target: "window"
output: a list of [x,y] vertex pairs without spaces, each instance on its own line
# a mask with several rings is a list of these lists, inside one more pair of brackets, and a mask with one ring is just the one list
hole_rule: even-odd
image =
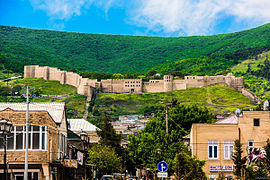
[[209,142],[208,140],[208,158],[211,159],[217,159],[218,157],[218,141],[214,140],[210,140]]
[[8,136],[7,141],[7,149],[14,149],[14,127],[12,127],[11,132],[12,133]]
[[219,177],[217,175],[209,175],[209,180],[215,180]]
[[260,119],[255,118],[254,120],[253,118],[254,126],[260,126]]
[[250,147],[254,146],[254,141],[248,141],[248,146],[252,146]]
[[[47,126],[30,126],[29,129],[28,141],[29,145],[28,147],[31,151],[31,149],[36,150],[46,150],[47,148]],[[7,149],[10,150],[20,150],[25,149],[26,143],[26,126],[14,126],[11,132],[11,134],[7,139]],[[0,146],[0,149],[4,148]],[[0,140],[0,145],[1,143],[1,138]]]
[[233,153],[234,147],[234,141],[224,141],[224,159],[231,159]]
[[16,144],[15,142],[16,148],[17,149],[23,149],[23,142],[24,138],[23,140],[24,132],[23,134],[24,126],[17,126],[16,129],[15,135],[16,133],[15,138],[15,140]]

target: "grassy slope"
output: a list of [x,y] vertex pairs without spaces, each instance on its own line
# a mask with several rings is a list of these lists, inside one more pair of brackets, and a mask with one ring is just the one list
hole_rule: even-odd
[[[27,29],[14,27],[0,26],[0,48],[2,49],[0,55],[0,60],[12,68],[17,68],[23,65],[26,58],[28,64],[34,64],[54,66],[68,70],[70,69],[85,70],[96,72],[104,72],[111,73],[131,71],[144,72],[162,63],[172,62],[184,59],[210,55],[215,55],[236,53],[237,51],[250,48],[248,52],[261,50],[270,47],[270,24],[253,29],[236,33],[225,34],[210,36],[176,37],[172,38],[156,37],[146,37],[113,35],[89,34]],[[17,67],[13,67],[15,63]]]
[[234,66],[231,70],[234,74],[239,75],[243,75],[246,88],[253,92],[255,94],[261,99],[270,99],[270,82],[265,79],[265,78],[253,76],[253,75],[246,74],[247,69],[249,64],[251,65],[251,69],[254,70],[258,70],[258,69],[257,65],[262,64],[264,64],[264,62],[266,58],[266,56],[270,57],[270,51],[266,52],[265,52],[259,55],[257,60],[255,59],[249,59],[244,61],[236,66]]
[[191,88],[186,90],[182,90],[165,93],[154,93],[132,94],[99,94],[96,100],[96,104],[95,109],[101,112],[104,111],[114,116],[124,115],[129,114],[143,114],[145,108],[152,106],[163,106],[164,102],[165,103],[171,102],[172,98],[176,99],[180,102],[188,104],[195,104],[208,106],[211,110],[220,113],[224,113],[227,111],[234,112],[238,108],[247,108],[254,107],[247,98],[238,92],[222,84],[215,85],[201,88]]
[[19,79],[17,82],[16,80],[11,82],[10,84],[13,85],[18,85],[23,86],[27,85],[32,87],[35,89],[39,89],[39,87],[41,91],[40,94],[51,95],[75,95],[76,93],[76,87],[69,85],[64,85],[59,83],[61,82],[57,81],[48,81],[41,78],[26,78],[24,79]]
[[[30,102],[64,102],[66,103],[67,111],[67,117],[70,118],[82,118],[84,114],[84,105],[86,98],[87,97],[81,96],[76,94],[76,88],[72,86],[68,85],[63,85],[61,84],[57,81],[49,81],[39,78],[28,78],[24,79],[20,79],[12,81],[9,82],[9,87],[13,87],[17,85],[22,86],[22,87],[26,85],[33,87],[35,89],[39,89],[42,91],[39,93],[46,95],[68,95],[68,97],[62,99],[46,98],[42,98],[38,97],[30,98]],[[25,102],[25,98],[16,98],[8,97],[8,101],[11,102]],[[6,102],[6,97],[1,97],[0,95],[0,101]],[[6,86],[6,83],[0,82],[0,86]],[[30,89],[30,94],[32,90],[33,89]],[[25,88],[23,91],[26,92]]]
[[[224,113],[228,111],[233,112],[237,108],[250,108],[254,107],[246,97],[234,90],[222,84],[218,84],[201,88],[191,88],[186,90],[182,90],[164,93],[153,93],[131,94],[107,94],[99,93],[96,102],[95,110],[101,112],[107,111],[106,112],[116,117],[120,115],[131,114],[142,114],[147,107],[156,106],[164,106],[164,103],[169,103],[173,98],[178,100],[178,102],[189,104],[189,103],[207,106],[213,111],[217,113]],[[32,102],[67,102],[67,108],[68,118],[82,118],[84,111],[84,104],[87,97],[75,95],[76,91],[75,87],[63,85],[56,81],[48,81],[38,78],[27,78],[9,82],[11,86],[19,85],[24,86],[25,84],[37,88],[41,88],[41,93],[46,94],[58,95],[59,94],[72,95],[66,98],[53,100],[52,98],[31,98]],[[1,84],[5,87],[5,82]],[[1,100],[5,101],[5,97]],[[23,98],[22,101],[26,101]]]

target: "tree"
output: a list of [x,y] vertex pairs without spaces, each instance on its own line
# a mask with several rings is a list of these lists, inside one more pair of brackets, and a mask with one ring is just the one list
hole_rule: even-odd
[[149,70],[146,74],[147,77],[155,75],[157,72],[156,70]]
[[[187,152],[187,148],[183,144],[180,139],[187,134],[191,127],[192,123],[209,123],[213,122],[214,115],[205,108],[202,108],[195,105],[190,105],[186,106],[182,104],[177,104],[173,107],[174,106],[169,107],[168,116],[168,129],[169,133],[166,134],[165,110],[158,113],[157,116],[148,121],[144,129],[138,132],[137,136],[133,135],[128,135],[129,142],[127,151],[127,155],[130,161],[136,166],[140,166],[150,168],[150,171],[154,173],[157,171],[157,163],[162,160],[167,162],[169,167],[169,173],[172,173],[172,166],[174,158],[176,154],[183,151]],[[162,150],[160,157],[158,156],[157,151],[158,148]]]
[[99,175],[107,174],[111,174],[114,172],[119,172],[121,168],[121,158],[116,155],[114,148],[105,145],[95,144],[88,150],[88,156],[87,163],[96,165],[98,169]]
[[195,158],[184,152],[179,152],[175,157],[173,163],[173,169],[175,172],[176,178],[179,179],[185,180],[190,179],[207,179],[205,174],[202,169],[205,163],[204,161],[201,161]]
[[270,142],[268,137],[267,142],[267,143],[264,147],[264,149],[266,153],[264,161],[266,170],[268,171],[268,174],[270,174]]
[[100,130],[97,130],[97,133],[100,138],[100,140],[99,142],[103,145],[110,146],[114,148],[116,148],[117,153],[119,153],[120,147],[120,145],[122,137],[120,134],[117,134],[113,127],[111,123],[112,121],[111,117],[109,116],[105,113],[104,118],[103,116],[101,120],[102,126],[101,124]]
[[249,74],[251,73],[251,66],[249,62],[248,66],[247,71],[246,70],[247,74]]
[[243,150],[242,149],[242,145],[239,140],[235,140],[234,143],[235,147],[234,152],[232,156],[232,159],[234,163],[234,173],[237,177],[237,179],[244,179],[246,171],[246,167],[245,162],[246,164],[247,159],[246,157],[242,157]]
[[116,73],[112,75],[112,78],[115,79],[123,79],[124,76],[123,75],[119,73]]

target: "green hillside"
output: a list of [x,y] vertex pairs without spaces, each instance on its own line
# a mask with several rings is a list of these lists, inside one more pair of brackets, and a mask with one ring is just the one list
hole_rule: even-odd
[[[92,72],[123,73],[127,71],[136,72],[145,72],[158,65],[188,59],[184,64],[192,63],[194,68],[198,63],[190,58],[203,58],[208,55],[211,65],[216,63],[216,67],[223,67],[211,72],[212,74],[237,64],[242,60],[246,58],[260,53],[264,50],[270,49],[270,23],[254,29],[233,33],[209,36],[175,37],[170,38],[164,37],[153,37],[114,35],[92,34],[54,31],[29,29],[5,26],[0,26],[0,61],[3,68],[10,69],[17,72],[22,72],[22,68],[24,64],[31,64],[46,65],[61,68],[66,70],[75,69],[81,71],[87,70]],[[202,72],[209,72],[204,68],[210,66],[208,62],[200,65]],[[183,65],[178,68],[179,71],[188,71],[188,66]],[[200,73],[200,69],[196,69],[196,73]]]
[[163,93],[153,93],[131,94],[105,94],[99,93],[95,102],[93,114],[96,117],[100,115],[104,112],[115,117],[120,115],[137,114],[151,114],[152,112],[156,113],[157,110],[163,108],[165,104],[171,102],[173,98],[180,102],[187,104],[195,104],[203,106],[207,106],[213,112],[222,114],[228,112],[234,112],[238,108],[247,109],[254,107],[248,99],[240,93],[227,86],[223,84],[219,84],[201,88],[190,88],[186,90],[181,90]]
[[[231,68],[231,73],[232,71],[234,75],[239,76],[243,76],[244,78],[245,87],[255,94],[261,99],[270,99],[270,84],[269,79],[267,79],[262,75],[266,75],[270,73],[270,69],[268,68],[266,72],[261,70],[263,66],[264,68],[266,59],[270,60],[270,51],[262,53],[254,58],[248,59],[237,65]],[[248,70],[248,67],[250,67],[250,70]]]
[[[7,83],[9,84],[0,81],[0,102],[26,102],[26,98],[22,96],[26,91],[25,85],[30,86],[29,90],[30,96],[30,102],[66,102],[67,116],[69,118],[82,118],[84,114],[86,97],[76,94],[76,88],[72,86],[68,85],[64,85],[57,81],[50,81],[39,78],[25,78],[27,79],[22,79],[14,80]],[[46,95],[43,97],[36,97],[32,95]],[[45,96],[48,95],[60,95],[59,97],[55,96]],[[8,84],[8,89],[7,87]]]

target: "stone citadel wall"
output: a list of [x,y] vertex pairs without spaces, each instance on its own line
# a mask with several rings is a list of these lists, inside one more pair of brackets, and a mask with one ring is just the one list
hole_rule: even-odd
[[97,80],[87,79],[89,78],[83,78],[77,74],[76,73],[63,71],[59,69],[46,66],[42,67],[41,67],[37,65],[32,65],[30,66],[25,66],[24,69],[24,78],[28,77],[31,78],[42,78],[46,80],[54,80],[58,81],[62,84],[66,84],[74,86],[77,88],[77,93],[82,95],[89,96],[91,97],[93,93],[93,88],[89,88],[98,86],[98,84]]
[[66,84],[74,86],[77,88],[77,93],[83,95],[91,97],[93,94],[94,89],[99,88],[101,92],[108,93],[132,93],[155,92],[167,92],[175,90],[180,90],[189,88],[194,87],[202,87],[214,84],[220,83],[224,83],[240,92],[246,96],[251,100],[254,101],[256,98],[252,93],[244,89],[244,83],[242,77],[234,77],[231,73],[226,76],[185,76],[184,80],[174,80],[172,76],[168,75],[164,75],[163,80],[150,80],[147,82],[143,82],[142,79],[108,79],[99,81],[82,77],[75,73],[63,71],[56,68],[49,67],[47,66],[41,67],[37,65],[24,66],[24,78],[28,77],[32,78],[36,77],[45,79],[46,80],[55,80],[60,81],[61,84]]

